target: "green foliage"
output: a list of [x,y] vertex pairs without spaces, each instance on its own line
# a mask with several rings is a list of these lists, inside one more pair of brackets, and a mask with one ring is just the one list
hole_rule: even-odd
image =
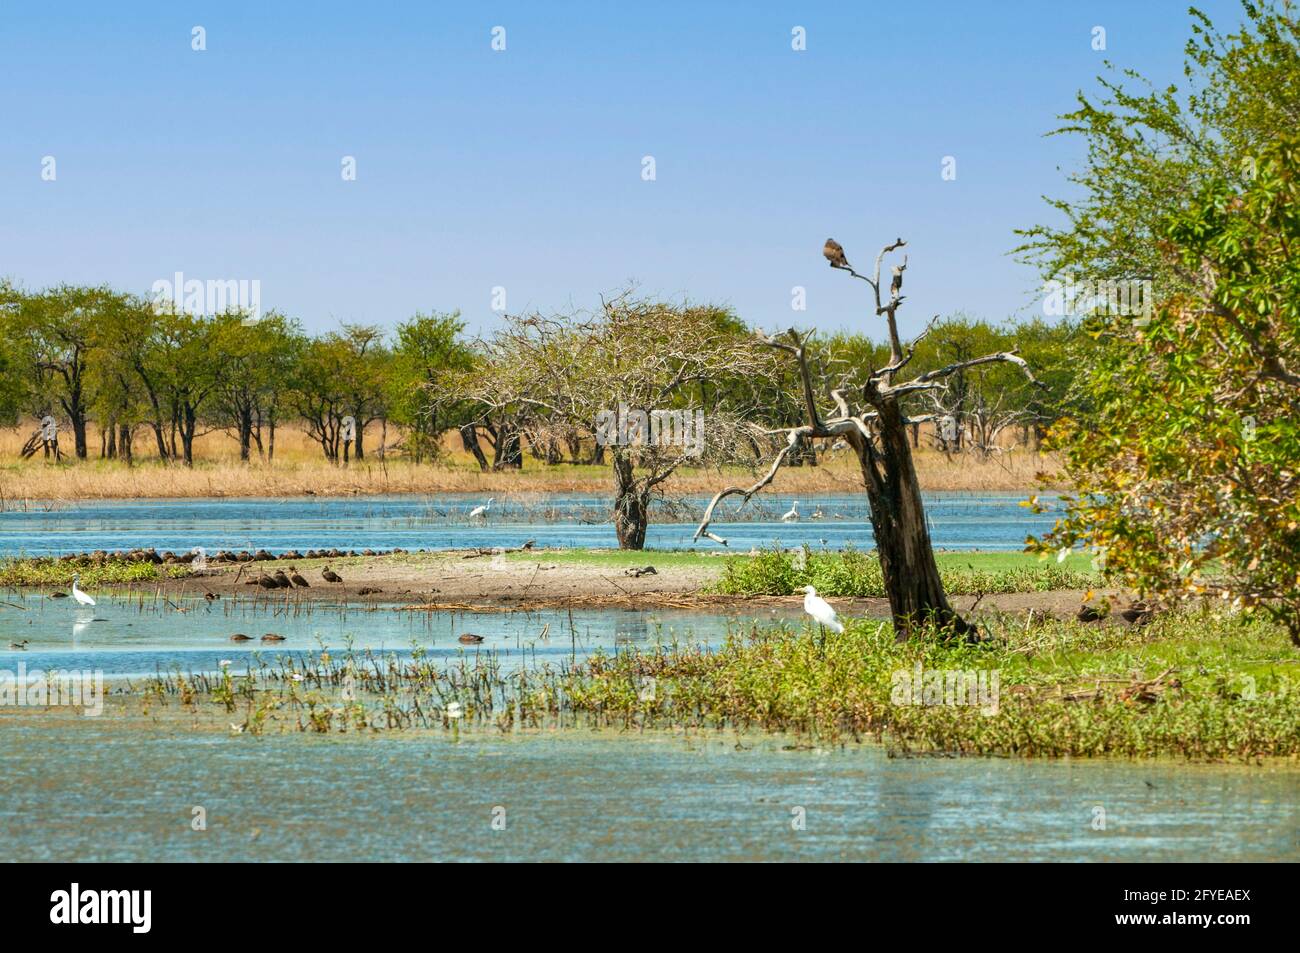
[[150,561],[112,558],[102,561],[86,558],[66,560],[47,557],[10,557],[0,559],[0,585],[13,587],[20,586],[69,586],[75,573],[80,575],[82,589],[93,589],[96,585],[139,582],[181,577],[189,574],[189,566],[156,564]]
[[1171,598],[1217,597],[1247,611],[1263,609],[1284,623],[1300,645],[1300,259],[1292,250],[1300,243],[1300,146],[1288,140],[1265,150],[1257,160],[1258,174],[1244,190],[1223,179],[1207,184],[1166,228],[1165,252],[1190,285],[1199,275],[1201,288],[1171,297],[1146,327],[1132,328],[1119,319],[1096,323],[1096,333],[1109,343],[1082,384],[1099,408],[1097,416],[1063,428],[1059,437],[1081,491],[1052,535],[1036,544],[1040,549],[1085,545],[1105,552],[1107,569],[1132,586]]
[[[728,561],[723,576],[712,590],[721,594],[738,595],[792,595],[808,585],[815,586],[819,595],[834,597],[884,597],[886,593],[881,567],[875,555],[850,549],[840,552],[815,553],[806,548],[800,553],[776,550],[765,551],[753,557]],[[952,558],[939,560],[939,571],[946,591],[951,594],[975,595],[980,593],[1041,592],[1062,589],[1085,589],[1096,584],[1100,577],[1043,560],[1034,565],[995,569],[977,568],[954,554]]]
[[449,377],[472,370],[475,359],[474,352],[461,336],[465,326],[457,311],[450,314],[416,314],[408,321],[397,325],[392,368],[388,378],[388,400],[393,421],[410,427],[409,447],[417,459],[438,454],[437,437],[447,428],[468,423],[473,417],[470,405],[462,402],[441,403],[437,392],[446,388]]
[[[1160,619],[1136,645],[1128,629],[1060,622],[1029,630],[1019,620],[990,626],[992,643],[980,646],[926,638],[897,643],[890,625],[872,620],[851,620],[844,635],[823,638],[809,628],[792,634],[770,629],[735,635],[714,653],[676,647],[595,657],[562,683],[562,694],[574,708],[616,723],[623,719],[647,725],[750,729],[812,734],[831,741],[874,736],[901,750],[1033,756],[1153,756],[1171,754],[1200,759],[1300,755],[1300,678],[1277,652],[1277,633],[1268,626],[1208,615]],[[919,664],[923,671],[997,673],[998,699],[996,714],[971,705],[916,704],[894,692],[899,673],[913,673]],[[1133,685],[1162,677],[1162,691],[1147,700],[1138,700]],[[655,678],[655,699],[648,704],[637,690],[648,676]]]
[[1278,5],[1246,3],[1247,24],[1225,38],[1197,11],[1187,52],[1188,88],[1134,94],[1116,82],[1104,81],[1105,99],[1095,104],[1085,99],[1062,131],[1084,136],[1089,150],[1085,169],[1072,178],[1083,194],[1058,207],[1069,214],[1069,227],[1033,229],[1023,251],[1051,277],[1071,272],[1096,279],[1152,279],[1158,304],[1151,316],[1088,315],[1078,338],[1094,342],[1079,356],[1073,413],[1054,434],[1080,492],[1054,533],[1032,544],[1039,550],[1085,546],[1104,554],[1109,573],[1127,584],[1168,599],[1215,597],[1245,611],[1265,610],[1283,622],[1300,645],[1300,302],[1297,124],[1300,118],[1300,28],[1292,12]]

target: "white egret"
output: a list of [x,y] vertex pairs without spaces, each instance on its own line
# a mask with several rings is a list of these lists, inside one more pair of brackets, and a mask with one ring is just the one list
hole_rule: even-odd
[[829,629],[838,634],[844,632],[844,627],[838,620],[834,608],[816,594],[814,586],[805,586],[803,591],[806,593],[804,603],[804,610],[808,614],[822,626]]
[[495,498],[489,498],[486,504],[481,505],[473,509],[469,514],[469,518],[487,517],[486,516]]
[[791,509],[780,518],[782,522],[799,521],[799,515],[797,509],[797,501],[792,501]]
[[79,604],[92,607],[96,605],[95,600],[87,594],[78,588],[79,575],[74,575],[72,586],[72,594],[74,598]]

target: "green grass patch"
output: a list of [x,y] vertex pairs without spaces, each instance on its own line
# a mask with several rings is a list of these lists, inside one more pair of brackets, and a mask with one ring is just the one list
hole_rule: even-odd
[[[900,751],[1037,756],[1180,756],[1199,760],[1300,756],[1300,653],[1289,646],[1284,632],[1268,623],[1202,615],[1161,618],[1142,630],[1059,622],[1029,629],[1011,619],[993,627],[995,641],[980,646],[927,640],[896,643],[890,625],[864,620],[851,622],[845,634],[825,639],[813,631],[756,630],[734,637],[717,652],[662,650],[594,657],[564,686],[573,708],[632,724],[748,728],[806,734],[830,741],[878,737]],[[996,705],[948,704],[950,697],[971,702],[968,692],[947,693],[946,685],[956,672],[996,685]],[[655,681],[654,700],[648,702],[642,689],[649,677]],[[921,671],[919,701],[911,686]]]
[[[732,595],[790,595],[811,584],[823,595],[845,597],[884,597],[885,591],[880,563],[874,554],[852,550],[830,553],[815,552],[805,548],[802,552],[770,550],[753,557],[729,562],[711,591]],[[936,556],[940,574],[948,594],[973,595],[983,593],[1039,592],[1068,589],[1085,589],[1102,584],[1100,575],[1090,570],[1087,558],[1076,556],[1062,563],[1022,553],[947,553]]]
[[[1263,620],[1205,613],[1160,616],[1143,629],[1053,621],[1033,626],[1011,616],[993,620],[985,643],[945,642],[933,637],[896,643],[889,622],[849,619],[845,634],[826,636],[810,627],[747,625],[714,651],[682,641],[511,671],[494,651],[464,652],[457,660],[433,659],[417,646],[410,657],[348,650],[255,657],[246,670],[207,674],[159,674],[139,686],[146,701],[219,711],[241,731],[378,732],[416,728],[455,731],[473,725],[495,729],[663,729],[779,733],[821,744],[879,740],[898,753],[1044,757],[1181,757],[1194,760],[1300,759],[1300,655],[1279,628]],[[967,691],[950,691],[955,675],[966,680]]]
[[0,586],[66,586],[71,584],[74,574],[79,575],[83,589],[105,584],[128,583],[182,577],[189,574],[189,566],[157,564],[148,561],[113,558],[98,562],[88,558],[65,560],[42,557],[0,559]]

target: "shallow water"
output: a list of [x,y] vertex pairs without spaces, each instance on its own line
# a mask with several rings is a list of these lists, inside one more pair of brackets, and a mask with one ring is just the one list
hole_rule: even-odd
[[[470,520],[467,513],[485,499],[460,495],[306,499],[160,499],[37,504],[0,513],[0,555],[42,555],[149,547],[174,551],[264,548],[272,552],[316,548],[367,549],[443,549],[518,545],[530,537],[543,547],[616,547],[607,497],[572,494],[547,494],[540,503],[497,502],[485,520]],[[864,496],[859,495],[802,496],[799,522],[780,522],[792,500],[772,497],[757,498],[742,509],[730,500],[720,506],[714,528],[737,551],[774,544],[870,548],[874,545]],[[1050,529],[1052,514],[1033,514],[1019,504],[1024,494],[940,493],[926,495],[934,545],[948,549],[1019,550],[1027,534]],[[674,514],[658,506],[647,534],[649,548],[687,548],[707,498],[686,499],[680,522],[663,522]],[[704,540],[702,548],[721,549]],[[810,518],[820,507],[821,519]]]
[[[164,603],[104,595],[92,610],[33,593],[8,592],[0,609],[0,670],[53,670],[102,671],[106,677],[153,675],[159,671],[212,672],[228,659],[237,673],[259,656],[266,658],[349,647],[407,656],[417,644],[427,657],[451,659],[480,652],[496,652],[504,669],[584,657],[599,648],[610,652],[626,645],[645,649],[663,643],[718,645],[731,628],[754,617],[681,610],[586,609],[488,613],[395,611],[392,604],[382,604],[372,611],[308,603],[296,612],[274,611],[266,603],[190,600],[183,614]],[[797,617],[801,607],[796,605],[763,614],[763,620]],[[462,633],[475,633],[486,639],[478,646],[464,646],[456,640]],[[284,636],[284,642],[260,643],[266,632]],[[250,635],[253,642],[231,642],[234,633]],[[24,651],[8,649],[11,641],[27,641]]]
[[[526,737],[416,733],[395,736],[228,736],[161,724],[127,724],[63,714],[2,714],[0,722],[0,831],[9,859],[119,861],[575,860],[1156,861],[1299,859],[1294,770],[1136,763],[890,758],[876,747],[824,751],[784,750],[780,740],[715,735],[681,736],[575,732]],[[207,831],[190,829],[195,806],[206,809]],[[494,808],[504,808],[505,830],[492,829]],[[1105,810],[1106,830],[1093,830],[1097,807]],[[797,808],[803,811],[805,830],[792,829]]]

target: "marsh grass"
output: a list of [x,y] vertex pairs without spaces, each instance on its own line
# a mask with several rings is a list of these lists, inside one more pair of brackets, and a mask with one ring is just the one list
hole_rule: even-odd
[[[825,744],[880,740],[896,753],[1034,756],[1175,756],[1198,760],[1300,758],[1300,656],[1276,628],[1264,622],[1207,614],[1160,617],[1143,630],[1062,622],[1033,625],[1011,618],[996,619],[987,645],[951,644],[932,639],[896,643],[889,624],[853,619],[844,635],[827,638],[813,630],[754,626],[734,633],[716,650],[675,642],[648,650],[632,650],[507,670],[494,652],[467,652],[443,666],[416,647],[410,656],[328,651],[256,659],[238,674],[159,674],[133,689],[157,704],[175,700],[195,710],[207,702],[244,719],[231,727],[254,735],[266,731],[383,731],[418,728],[459,731],[462,725],[506,731],[571,727],[776,732]],[[1000,686],[995,713],[968,706],[911,703],[895,693],[897,674],[921,670],[997,673]]]
[[184,577],[190,574],[189,566],[177,564],[156,564],[150,561],[111,557],[101,561],[89,558],[61,559],[46,557],[0,557],[0,587],[71,585],[74,574],[80,576],[83,589],[105,584],[123,584]]
[[[0,430],[0,508],[17,509],[45,501],[163,497],[277,497],[310,494],[326,496],[402,493],[474,493],[501,496],[516,494],[565,492],[603,494],[610,490],[609,466],[564,463],[547,466],[526,453],[522,470],[483,473],[455,437],[446,440],[437,461],[417,464],[400,453],[400,432],[390,429],[390,454],[381,458],[377,451],[378,435],[368,431],[368,456],[346,468],[330,464],[299,427],[278,429],[274,462],[239,462],[236,442],[219,430],[197,439],[195,466],[168,465],[152,456],[147,439],[137,440],[138,457],[132,467],[121,461],[98,459],[99,445],[92,439],[91,459],[54,464],[41,459],[19,461],[19,451],[34,425]],[[1032,490],[1038,473],[1060,476],[1057,458],[1019,448],[990,458],[952,457],[925,448],[914,453],[921,486],[928,490]],[[781,469],[771,493],[862,493],[861,474],[846,454],[824,457],[822,466]],[[727,482],[752,481],[755,471],[738,466],[721,469],[682,469],[664,487],[668,497],[711,494]]]
[[[749,558],[728,561],[720,579],[710,589],[723,595],[790,595],[810,584],[822,595],[844,597],[882,597],[886,595],[880,562],[874,554],[850,549],[832,552],[816,552],[806,547],[801,551],[768,550]],[[987,569],[962,554],[947,554],[938,559],[940,575],[948,594],[967,595],[1085,589],[1103,584],[1099,574],[1082,570],[1088,561],[1079,557],[1064,565],[1019,554],[1006,554],[1009,558],[980,559]]]

